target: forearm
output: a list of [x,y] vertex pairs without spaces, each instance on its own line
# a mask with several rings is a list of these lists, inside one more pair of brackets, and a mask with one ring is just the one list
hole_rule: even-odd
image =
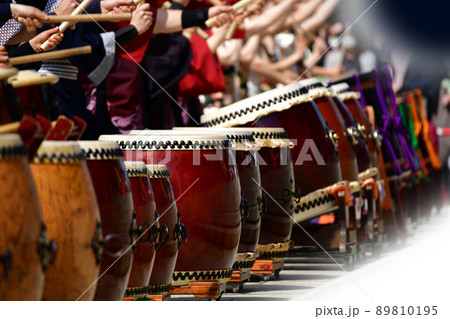
[[213,34],[206,40],[209,48],[210,48],[211,53],[215,54],[217,50],[220,45],[224,43],[227,32],[229,28],[229,24],[228,24],[226,25],[225,25],[220,28],[214,28],[213,30]]
[[172,33],[180,31],[186,28],[203,25],[208,18],[208,8],[203,9],[199,9],[187,11],[179,10],[170,10],[158,9],[157,16],[153,33]]
[[315,32],[329,17],[333,12],[338,4],[340,0],[325,0],[311,17],[304,21],[301,25],[302,28],[310,32]]
[[232,39],[218,47],[217,52],[216,52],[218,56],[220,62],[222,66],[227,67],[234,65],[235,63],[239,61],[240,50],[242,46],[242,40],[238,39]]
[[265,77],[271,81],[274,82],[281,83],[286,85],[290,83],[291,83],[290,79],[286,78],[282,73],[272,68],[272,66],[264,61],[260,58],[259,57],[255,57],[252,61],[250,65],[250,69],[255,72]]
[[268,29],[271,25],[276,24],[282,19],[282,17],[292,10],[294,3],[293,1],[283,1],[274,7],[269,9],[259,16],[255,17],[256,18],[250,20],[245,24],[247,37],[249,37],[257,33],[262,34],[266,34]]
[[293,53],[287,57],[277,62],[272,64],[272,66],[275,70],[279,70],[279,71],[288,69],[290,68],[298,62],[302,57],[301,53],[295,52]]
[[246,64],[250,63],[254,56],[255,56],[260,44],[261,38],[261,36],[257,35],[252,35],[254,36],[250,37],[240,51],[240,54],[239,59],[242,63]]

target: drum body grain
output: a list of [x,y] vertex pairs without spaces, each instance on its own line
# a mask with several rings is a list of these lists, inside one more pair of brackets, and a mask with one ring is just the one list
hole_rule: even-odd
[[[156,254],[153,268],[149,282],[150,290],[152,287],[160,287],[167,292],[172,280],[173,275],[178,254],[178,248],[182,243],[176,228],[181,227],[177,212],[177,206],[170,179],[170,173],[164,165],[158,166],[149,165],[148,168],[151,177],[150,180],[155,198],[156,208],[160,215],[160,224],[168,225],[169,233],[169,237],[167,243],[158,247]],[[154,291],[155,294],[159,291]]]
[[106,241],[103,253],[100,272],[103,277],[99,278],[95,295],[95,300],[122,300],[125,292],[130,275],[132,263],[132,252],[131,245],[133,241],[131,233],[133,221],[133,203],[130,182],[122,160],[124,156],[116,144],[84,141],[79,142],[87,158],[87,165],[93,183],[101,217],[103,235]]
[[81,150],[75,142],[54,142],[46,141],[41,145],[34,163],[31,168],[41,202],[44,217],[47,227],[48,237],[55,240],[58,246],[54,263],[48,267],[45,277],[44,300],[64,300],[68,301],[81,300],[92,300],[94,296],[99,267],[93,245],[101,234],[99,228],[100,216],[93,185]]
[[29,300],[41,300],[44,287],[44,271],[38,251],[38,245],[42,232],[43,218],[40,204],[36,188],[27,159],[27,152],[19,136],[14,134],[0,135],[0,178],[2,191],[0,195],[1,206],[0,211],[0,255],[2,262],[0,262],[0,300]]
[[126,296],[140,298],[144,298],[146,294],[155,259],[157,234],[154,233],[156,219],[155,214],[156,205],[152,188],[146,166],[143,162],[125,162],[125,164],[130,182],[134,208],[136,216],[135,225],[136,240],[134,244],[135,248],[132,265]]

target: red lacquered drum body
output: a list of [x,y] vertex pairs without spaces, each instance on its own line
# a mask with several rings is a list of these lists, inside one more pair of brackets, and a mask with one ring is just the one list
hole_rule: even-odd
[[0,178],[1,184],[0,201],[1,205],[0,210],[0,300],[41,300],[44,286],[44,273],[39,254],[39,240],[42,235],[43,218],[36,188],[32,177],[27,159],[27,151],[19,136],[15,134],[0,135]]
[[[339,99],[343,102],[350,112],[354,117],[357,123],[363,127],[363,136],[365,139],[369,152],[371,161],[374,166],[380,170],[378,158],[377,143],[378,133],[374,132],[371,124],[359,101],[359,93],[348,90],[339,94]],[[348,87],[348,85],[344,83],[344,87]],[[340,83],[339,86],[343,86]]]
[[150,183],[149,176],[145,163],[141,162],[124,162],[130,182],[133,200],[135,215],[136,213],[135,229],[136,239],[131,272],[125,296],[138,299],[143,299],[147,294],[148,288],[148,284],[153,267],[155,258],[156,242],[157,234],[153,231],[158,229],[155,223],[155,201],[153,191]]
[[239,178],[242,195],[242,199],[241,208],[243,212],[242,227],[238,253],[255,252],[258,244],[261,222],[261,215],[265,199],[263,201],[261,186],[261,180],[257,152],[260,148],[249,130],[242,128],[225,128],[183,127],[177,128],[173,128],[177,133],[193,131],[197,134],[225,134],[234,144],[233,149],[239,174]]
[[[197,272],[190,278],[185,278],[184,273],[179,276],[174,275],[174,281],[188,279],[219,279],[231,276],[233,262],[238,246],[241,228],[240,199],[240,189],[238,172],[229,148],[229,141],[222,136],[196,136],[193,131],[192,137],[171,135],[166,137],[163,131],[154,131],[148,136],[103,136],[99,139],[122,140],[119,144],[124,151],[127,159],[135,161],[143,161],[150,165],[159,164],[165,164],[171,173],[171,180],[178,208],[183,215],[183,222],[188,230],[189,240],[179,248],[175,272]],[[214,271],[215,277],[206,278],[206,271]]]
[[262,245],[274,243],[282,243],[286,242],[290,239],[292,228],[293,200],[293,196],[295,188],[294,177],[290,148],[293,146],[289,140],[286,133],[283,129],[271,128],[269,129],[257,128],[250,129],[258,144],[263,145],[258,152],[258,156],[261,178],[261,182],[263,190],[267,197],[267,208],[262,216],[259,244]]
[[84,158],[84,154],[76,142],[66,142],[44,141],[40,147],[31,168],[41,202],[44,217],[47,227],[48,237],[54,239],[57,244],[57,251],[53,264],[49,266],[46,273],[43,300],[61,300],[68,301],[93,299],[99,271],[100,245],[101,236],[100,221],[100,216],[93,186]]
[[123,154],[116,144],[93,141],[84,141],[79,143],[87,158],[87,166],[92,179],[100,211],[103,235],[106,241],[102,259],[100,272],[102,276],[98,281],[97,288],[95,294],[95,300],[122,300],[126,289],[130,274],[132,262],[132,251],[131,247],[132,241],[131,231],[133,222],[133,203],[130,183],[122,160]]
[[334,184],[342,179],[337,149],[336,136],[327,126],[315,103],[309,99],[308,88],[296,82],[296,84],[277,89],[271,90],[253,97],[245,99],[226,107],[220,109],[214,113],[202,116],[202,123],[208,126],[230,127],[234,126],[284,128],[288,136],[295,145],[291,150],[296,186],[300,188],[303,195]]
[[150,180],[155,197],[157,211],[160,213],[159,223],[167,226],[169,230],[169,237],[167,243],[159,246],[157,250],[154,264],[149,283],[149,287],[148,291],[149,295],[165,295],[169,293],[178,253],[178,249],[182,242],[187,240],[187,234],[186,229],[180,221],[180,215],[178,215],[177,206],[173,192],[172,186],[169,178],[170,173],[165,165],[146,165],[150,176]]
[[352,144],[356,152],[359,173],[363,172],[373,167],[371,157],[366,140],[367,136],[367,131],[366,127],[362,124],[358,124],[355,119],[346,106],[336,95],[333,99],[337,107],[345,122],[347,132],[346,136]]
[[321,84],[321,83],[314,79],[310,79],[299,82],[310,88],[309,94],[313,99],[329,127],[339,136],[338,148],[341,171],[343,180],[353,181],[357,181],[359,172],[355,150],[349,140],[346,138],[347,134],[347,129],[343,118],[334,102],[330,96],[330,91]]

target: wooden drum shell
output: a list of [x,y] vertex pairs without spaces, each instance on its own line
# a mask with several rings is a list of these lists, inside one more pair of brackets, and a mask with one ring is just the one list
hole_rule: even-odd
[[95,254],[92,246],[100,216],[93,186],[85,161],[83,160],[72,163],[43,163],[31,164],[31,169],[38,191],[47,228],[48,237],[56,241],[58,248],[54,263],[48,267],[45,277],[43,300],[64,300],[68,301],[81,300],[92,300],[95,292],[96,282],[99,272]]
[[136,215],[136,222],[135,222],[137,230],[141,225],[143,231],[147,231],[140,238],[136,237],[135,248],[133,256],[132,266],[128,283],[128,288],[138,287],[140,288],[148,286],[155,259],[156,251],[156,244],[154,236],[151,233],[151,228],[155,222],[155,211],[156,207],[155,200],[151,184],[148,176],[129,176],[134,208]]
[[[302,194],[307,194],[334,184],[342,180],[342,177],[338,154],[335,148],[327,138],[327,133],[326,125],[320,112],[314,102],[304,102],[306,103],[297,104],[286,110],[259,118],[253,125],[257,127],[283,127],[291,140],[297,145],[291,150],[296,187],[300,188]],[[304,142],[313,142],[317,148],[323,160],[324,164],[318,162],[307,148],[307,154],[311,156],[311,160],[306,160],[302,162],[302,147],[308,144]],[[247,124],[249,127],[252,123]]]
[[155,259],[153,269],[150,277],[149,284],[151,286],[164,285],[171,285],[172,278],[178,254],[178,236],[175,230],[177,223],[177,206],[171,183],[169,177],[162,177],[160,178],[151,178],[150,181],[154,193],[156,205],[156,209],[160,214],[160,225],[164,224],[168,226],[169,230],[169,239],[165,245],[160,245],[156,251]]
[[260,234],[261,220],[261,206],[262,196],[260,171],[257,159],[257,155],[252,151],[239,151],[236,152],[236,160],[241,188],[244,200],[246,200],[248,205],[248,216],[243,218],[242,228],[238,250],[238,253],[250,252],[254,252],[256,251]]
[[346,128],[344,120],[333,100],[330,97],[324,96],[314,100],[325,120],[330,128],[339,135],[338,148],[339,158],[343,180],[353,181],[357,181],[359,170],[355,151],[349,140],[346,137]]
[[288,147],[278,148],[263,147],[258,153],[260,157],[260,170],[262,187],[268,198],[267,211],[261,216],[261,228],[259,240],[260,245],[275,243],[283,243],[290,239],[292,228],[293,201],[291,197],[295,189],[294,173],[290,151]]
[[[127,159],[144,162],[153,165],[164,163],[171,173],[171,180],[174,193],[177,199],[177,206],[183,217],[183,222],[188,230],[189,240],[180,247],[175,269],[179,271],[217,270],[231,269],[238,247],[241,227],[240,202],[240,188],[237,169],[229,149],[217,150],[221,154],[218,160],[216,151],[185,150],[169,151],[124,151]],[[207,160],[205,156],[216,157],[216,160]],[[194,157],[198,162],[194,164]]]
[[[97,288],[95,294],[95,300],[122,300],[125,292],[130,275],[132,263],[132,249],[130,248],[132,241],[130,232],[132,223],[133,202],[130,184],[124,165],[121,159],[88,160],[87,165],[94,187],[99,207],[102,223],[102,231],[105,238],[109,235],[119,236],[120,240],[111,240],[111,245],[107,244],[103,253],[100,271],[102,276],[98,281]],[[116,256],[111,256],[105,252],[107,250],[115,253],[122,251],[124,255]]]
[[44,274],[38,250],[38,243],[43,223],[43,218],[40,204],[36,188],[25,153],[25,147],[21,145],[21,153],[0,159],[0,179],[2,187],[0,194],[0,256],[5,256],[8,249],[11,253],[11,271],[9,275],[5,275],[3,267],[0,273],[0,300],[7,301],[15,301],[24,300],[31,301],[41,300],[44,287]]

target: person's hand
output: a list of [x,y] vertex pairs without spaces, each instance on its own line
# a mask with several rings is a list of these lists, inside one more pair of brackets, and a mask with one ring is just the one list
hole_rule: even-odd
[[302,56],[303,56],[305,52],[308,47],[308,40],[305,36],[301,36],[297,38],[295,42],[295,46],[294,51]]
[[6,64],[8,61],[8,54],[6,48],[4,46],[0,46],[0,66],[1,68],[5,68],[9,66]]
[[231,17],[229,13],[233,10],[231,6],[214,6],[209,8],[208,12],[208,16],[209,18],[216,17],[214,27],[220,27],[222,26],[231,20]]
[[153,22],[153,14],[150,10],[150,5],[147,3],[140,3],[132,14],[132,18],[131,19],[130,24],[135,26],[139,34],[139,35],[143,33],[149,29]]
[[313,53],[320,54],[321,54],[327,50],[327,45],[326,41],[322,38],[320,37],[316,37],[314,40],[314,42],[312,48]]
[[49,45],[47,49],[45,50],[48,51],[54,49],[62,40],[64,36],[63,33],[59,34],[56,33],[60,30],[58,29],[60,28],[57,27],[50,29],[40,33],[32,39],[29,42],[35,52],[40,52],[42,51],[41,46],[46,40],[49,40]]
[[38,21],[40,20],[47,20],[48,16],[40,10],[32,6],[25,5],[12,3],[10,6],[13,19],[18,20],[19,16],[25,19],[21,23],[27,27],[36,27],[41,28],[43,24]]
[[101,13],[106,14],[111,12],[118,13],[130,12],[135,11],[136,7],[133,0],[104,0],[100,2],[101,6]]
[[345,71],[345,67],[343,66],[335,66],[326,69],[327,72],[326,72],[329,77],[333,79],[339,78]]
[[55,12],[58,15],[70,15],[78,6],[79,4],[80,3],[75,0],[62,0]]

